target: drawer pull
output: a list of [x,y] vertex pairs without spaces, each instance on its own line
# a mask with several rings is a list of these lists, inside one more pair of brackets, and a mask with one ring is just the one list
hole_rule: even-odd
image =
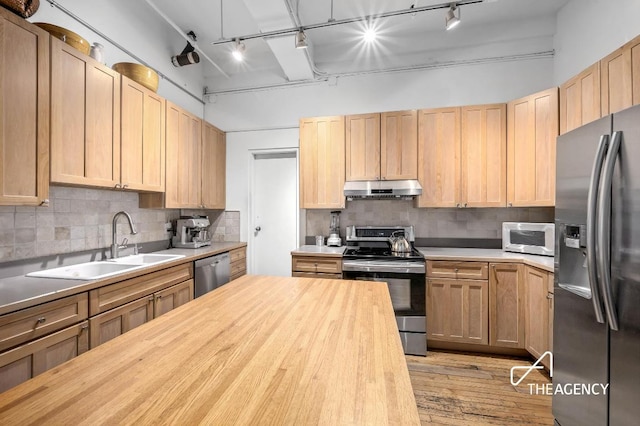
[[46,322],[46,318],[44,317],[39,317],[37,320],[37,324],[41,324],[45,322]]

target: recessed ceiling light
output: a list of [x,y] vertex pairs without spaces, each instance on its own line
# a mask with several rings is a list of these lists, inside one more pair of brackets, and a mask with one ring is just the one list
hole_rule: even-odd
[[368,43],[372,42],[376,39],[377,33],[376,35],[376,30],[372,27],[368,27],[365,31],[363,35],[364,41]]
[[455,5],[457,4],[452,3],[446,14],[445,19],[446,30],[450,30],[457,26],[460,22],[460,8]]
[[239,39],[236,39],[235,47],[234,48],[232,52],[232,55],[236,61],[240,62],[244,60],[244,56],[245,46]]

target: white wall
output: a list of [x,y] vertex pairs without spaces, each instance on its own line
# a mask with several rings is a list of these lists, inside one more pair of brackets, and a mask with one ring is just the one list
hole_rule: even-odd
[[298,119],[303,117],[350,114],[500,102],[505,102],[552,86],[553,58],[542,58],[526,60],[475,64],[400,73],[376,74],[338,78],[336,86],[326,82],[315,85],[290,88],[283,88],[235,94],[216,95],[206,106],[206,119],[226,131],[288,127],[298,126]]
[[[174,30],[159,21],[154,11],[143,1],[130,2],[102,0],[65,0],[56,2],[140,58],[154,69],[163,74],[197,97],[202,97],[204,80],[201,66],[175,68],[170,61],[171,56],[181,52],[187,42]],[[138,62],[90,30],[84,25],[43,0],[38,10],[28,21],[35,22],[45,22],[64,27],[80,35],[91,43],[98,42],[104,45],[104,55],[105,63],[110,66],[118,62]],[[204,105],[169,82],[161,79],[159,83],[158,94],[200,117],[204,115]],[[131,8],[144,8],[141,13],[126,12]],[[143,23],[139,21],[136,15],[148,17]]]
[[227,133],[227,166],[226,210],[240,211],[240,241],[248,241],[248,219],[249,171],[250,151],[256,149],[297,148],[299,145],[298,128],[266,131],[231,132]]
[[557,15],[557,29],[554,44],[556,53],[554,67],[554,84],[559,85],[589,66],[640,34],[640,0],[571,0]]

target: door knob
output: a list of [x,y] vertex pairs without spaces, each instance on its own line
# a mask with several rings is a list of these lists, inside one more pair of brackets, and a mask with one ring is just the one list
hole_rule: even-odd
[[261,227],[260,226],[256,226],[258,227],[255,227],[255,231],[257,232],[261,231]]

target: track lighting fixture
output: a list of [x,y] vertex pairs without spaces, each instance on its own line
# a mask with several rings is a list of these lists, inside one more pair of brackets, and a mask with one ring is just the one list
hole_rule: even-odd
[[244,56],[245,46],[239,39],[235,39],[235,46],[233,52],[232,50],[232,55],[236,61],[240,62],[244,60]]
[[[172,57],[171,60],[174,66],[179,67],[187,65],[199,63],[200,58],[194,47],[193,47],[189,41],[186,46],[180,54]],[[196,34],[192,31],[189,31],[186,36],[196,44],[197,40]]]
[[457,26],[460,22],[460,9],[455,3],[451,3],[450,8],[449,8],[445,17],[445,22],[446,30],[450,30]]
[[301,30],[296,33],[295,43],[295,47],[298,49],[304,49],[308,47],[307,38],[307,37],[303,30]]

